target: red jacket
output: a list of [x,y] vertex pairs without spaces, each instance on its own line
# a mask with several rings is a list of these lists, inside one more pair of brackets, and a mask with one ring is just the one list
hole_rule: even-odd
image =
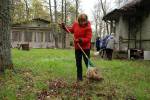
[[[73,27],[68,27],[69,31],[74,34],[74,40],[76,39],[82,38],[80,39],[82,39],[82,43],[79,45],[84,49],[90,49],[91,45],[92,31],[90,22],[89,21],[87,26],[84,26],[80,27],[77,21],[75,21],[72,26]],[[76,45],[78,44],[74,41],[75,47],[75,49],[81,49]]]

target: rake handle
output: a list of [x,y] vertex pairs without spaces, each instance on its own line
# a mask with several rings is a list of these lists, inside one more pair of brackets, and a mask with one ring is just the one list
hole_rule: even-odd
[[80,45],[81,44],[77,43],[78,46],[84,54],[87,59],[89,60],[89,58],[83,49]]

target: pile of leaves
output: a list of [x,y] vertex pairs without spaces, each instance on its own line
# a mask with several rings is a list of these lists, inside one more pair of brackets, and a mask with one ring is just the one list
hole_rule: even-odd
[[47,98],[47,99],[50,98],[55,98],[64,99],[72,97],[73,98],[82,98],[86,96],[86,97],[90,98],[88,95],[87,91],[85,90],[88,88],[86,88],[88,84],[76,82],[74,82],[70,84],[65,81],[61,79],[57,79],[53,81],[50,81],[48,84],[49,88],[48,90],[44,89],[38,93],[37,92],[38,98],[39,100],[43,100]]
[[116,98],[117,100],[117,98],[119,94],[118,94],[116,89],[118,88],[114,86],[110,87],[112,88],[105,87],[101,87],[97,88],[96,89],[97,85],[95,85],[100,83],[94,83],[93,81],[91,82],[92,81],[75,82],[70,83],[65,81],[66,80],[59,79],[58,79],[51,81],[47,82],[49,88],[48,89],[44,89],[37,93],[38,100],[53,99],[58,99],[62,100],[71,99],[80,99],[91,100],[93,99],[93,95],[97,98],[103,98],[111,100],[114,98]]

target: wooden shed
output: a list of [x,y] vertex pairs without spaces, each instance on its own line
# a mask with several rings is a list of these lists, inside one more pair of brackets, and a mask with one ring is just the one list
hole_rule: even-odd
[[[23,44],[29,44],[30,48],[55,48],[55,39],[54,37],[56,33],[54,33],[52,32],[52,28],[50,26],[50,22],[44,19],[38,18],[34,19],[31,20],[31,21],[19,23],[17,24],[13,24],[11,30],[11,44],[13,48],[18,47],[18,45]],[[61,33],[59,33],[57,34],[58,40],[58,48],[62,48],[62,40],[63,38]],[[67,41],[67,47],[69,47],[69,43],[68,42],[70,41]]]

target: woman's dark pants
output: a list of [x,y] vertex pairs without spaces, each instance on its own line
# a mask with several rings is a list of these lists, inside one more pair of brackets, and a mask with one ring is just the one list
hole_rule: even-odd
[[[84,60],[84,61],[86,65],[87,68],[88,66],[88,60],[85,56],[83,52],[80,50],[75,50],[76,66],[77,68],[77,80],[82,80],[83,79],[82,76],[82,55]],[[84,49],[84,51],[88,57],[89,59],[90,57],[90,49]]]
[[106,53],[107,57],[108,60],[112,60],[112,56],[113,50],[111,49],[106,49]]

